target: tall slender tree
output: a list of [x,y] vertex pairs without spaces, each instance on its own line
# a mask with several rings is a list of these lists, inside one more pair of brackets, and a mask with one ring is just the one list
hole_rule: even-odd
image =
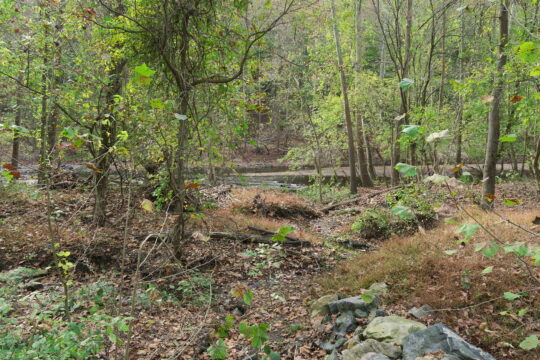
[[497,157],[500,134],[500,110],[504,84],[504,68],[507,62],[507,56],[506,47],[508,43],[509,31],[509,0],[500,0],[499,5],[499,39],[497,67],[495,72],[494,85],[491,96],[492,100],[488,118],[488,132],[486,145],[485,160],[483,172],[483,180],[482,207],[486,209],[492,208],[495,194],[496,172]]

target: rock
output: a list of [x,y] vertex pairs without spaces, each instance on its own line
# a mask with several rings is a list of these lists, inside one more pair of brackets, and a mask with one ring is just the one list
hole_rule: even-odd
[[368,353],[361,357],[360,360],[388,360],[390,359],[386,356],[381,354],[373,353]]
[[333,314],[349,312],[354,312],[358,310],[368,313],[377,308],[380,301],[378,296],[374,296],[372,302],[368,303],[364,301],[358,297],[351,297],[327,303],[329,311]]
[[345,343],[346,342],[346,338],[344,337],[338,337],[334,345],[334,348],[337,349],[341,348]]
[[389,316],[385,317],[377,317],[370,322],[362,334],[367,338],[393,343],[398,345],[402,345],[406,337],[410,334],[426,328],[426,326],[421,323],[396,316]]
[[368,313],[360,309],[356,309],[354,312],[355,317],[360,318],[366,318],[370,315]]
[[401,354],[401,348],[397,346],[387,343],[380,342],[372,339],[367,340],[362,342],[352,348],[348,350],[343,351],[343,360],[357,360],[361,358],[365,355],[371,353],[375,353],[384,355],[386,357],[394,359],[398,358]]
[[415,317],[415,318],[420,319],[431,316],[434,310],[431,306],[427,305],[422,305],[421,307],[417,308],[418,307],[413,307],[413,308],[409,310],[409,315],[410,314]]
[[329,341],[326,341],[320,344],[319,343],[319,347],[327,353],[331,353],[335,348],[333,343]]
[[325,356],[325,360],[339,360],[339,358],[336,351],[335,350],[330,354]]
[[388,315],[389,314],[382,310],[377,309],[369,313],[368,319],[371,321],[375,318],[377,317],[381,317],[388,316]]
[[360,343],[359,339],[355,336],[346,341],[344,345],[342,346],[347,350],[348,350],[352,348]]
[[403,347],[403,360],[413,360],[426,354],[432,353],[436,351],[441,350],[448,354],[446,360],[495,360],[495,358],[489,354],[465,341],[454,332],[442,324],[436,324],[425,329],[414,333],[410,335],[405,339]]
[[386,283],[382,282],[378,282],[371,284],[371,286],[367,289],[373,292],[375,294],[382,296],[386,295],[388,292],[388,286]]
[[334,328],[336,333],[340,335],[345,335],[345,334],[353,331],[357,327],[357,323],[355,317],[352,313],[353,312],[348,311],[340,315],[335,321],[335,326]]
[[337,294],[330,294],[328,295],[322,296],[322,297],[312,303],[311,307],[311,315],[312,317],[321,316],[325,315],[329,313],[328,303],[337,301],[339,299]]

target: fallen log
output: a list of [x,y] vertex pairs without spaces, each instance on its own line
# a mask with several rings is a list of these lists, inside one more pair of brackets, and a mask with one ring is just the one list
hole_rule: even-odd
[[311,242],[304,240],[296,239],[298,240],[291,240],[287,239],[283,242],[279,242],[273,241],[271,237],[266,236],[243,233],[217,232],[210,232],[209,235],[210,239],[224,239],[240,241],[246,243],[281,244],[285,246],[305,246],[307,247],[312,246]]

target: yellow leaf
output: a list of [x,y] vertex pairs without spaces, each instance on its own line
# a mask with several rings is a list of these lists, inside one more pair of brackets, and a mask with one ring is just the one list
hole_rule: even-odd
[[144,199],[141,204],[141,208],[149,213],[153,213],[155,211],[155,207],[154,203],[150,200],[146,199]]

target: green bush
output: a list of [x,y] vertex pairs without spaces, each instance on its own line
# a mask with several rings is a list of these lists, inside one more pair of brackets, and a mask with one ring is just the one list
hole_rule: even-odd
[[352,230],[359,232],[362,237],[366,239],[381,238],[387,238],[391,233],[391,220],[389,212],[384,209],[368,209],[363,215],[358,217],[352,226]]
[[[32,293],[28,295],[21,293],[17,282],[41,274],[40,270],[20,268],[0,274],[0,333],[0,359],[27,360],[58,360],[87,359],[94,358],[112,344],[121,344],[120,334],[127,332],[129,318],[109,315],[104,305],[110,292],[100,287],[89,289],[82,287],[73,291],[73,297],[70,303],[71,313],[69,320],[65,319],[63,291],[49,291],[45,294],[39,293]],[[91,301],[87,301],[89,292],[94,295]]]

